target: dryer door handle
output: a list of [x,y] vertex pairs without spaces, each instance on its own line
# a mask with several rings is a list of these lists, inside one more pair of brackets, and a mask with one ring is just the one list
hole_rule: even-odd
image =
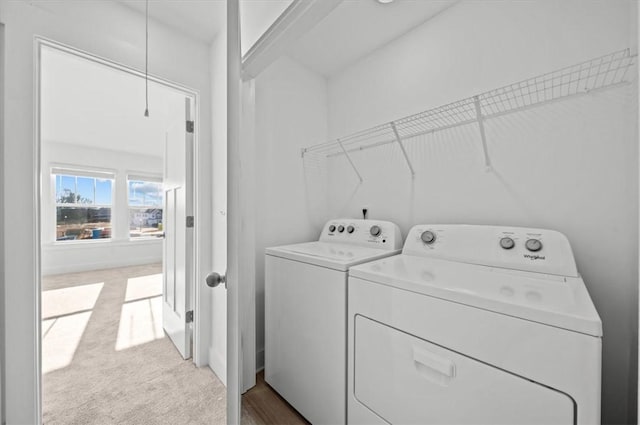
[[428,351],[414,347],[413,352],[413,360],[420,370],[420,366],[427,368],[449,378],[455,377],[455,372],[456,370],[454,362],[444,357]]

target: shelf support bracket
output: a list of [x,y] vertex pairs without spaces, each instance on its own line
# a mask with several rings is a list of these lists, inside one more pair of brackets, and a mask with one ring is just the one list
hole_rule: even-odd
[[415,176],[415,172],[412,165],[410,160],[403,145],[402,140],[400,136],[395,123],[391,121],[390,125],[392,129],[395,136],[395,138],[401,150],[410,171],[413,178]]
[[340,139],[336,139],[336,140],[343,152],[354,171],[357,176],[359,179],[360,183],[363,183],[363,179],[359,172],[358,171],[350,156],[346,149],[345,149],[341,140]]
[[492,168],[487,146],[485,130],[484,123],[484,117],[482,113],[479,98],[478,96],[474,96],[473,99],[475,107],[476,113],[476,118],[478,122],[478,125],[482,143],[483,152],[486,171],[490,171]]

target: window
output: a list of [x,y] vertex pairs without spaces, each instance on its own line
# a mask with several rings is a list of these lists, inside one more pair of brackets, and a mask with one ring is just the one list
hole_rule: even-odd
[[163,197],[162,182],[160,178],[128,176],[128,192],[129,220],[130,238],[151,237],[164,237],[163,224]]
[[110,239],[112,226],[111,216],[112,210],[112,191],[114,179],[114,174],[108,173],[53,168],[52,173],[55,179],[56,213],[56,241],[103,239]]

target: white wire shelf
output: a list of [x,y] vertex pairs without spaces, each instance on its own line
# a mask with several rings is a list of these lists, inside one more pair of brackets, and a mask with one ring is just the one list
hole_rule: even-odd
[[361,176],[350,157],[349,153],[398,142],[412,175],[414,171],[411,162],[404,149],[402,141],[419,136],[472,123],[478,124],[483,147],[485,165],[490,168],[490,159],[487,152],[484,131],[484,120],[573,96],[580,95],[626,83],[631,79],[629,69],[635,64],[637,56],[630,53],[630,49],[624,49],[587,61],[515,83],[406,117],[402,118],[337,139],[315,145],[302,149],[302,155],[313,154],[329,157],[346,155],[355,172],[362,182]]

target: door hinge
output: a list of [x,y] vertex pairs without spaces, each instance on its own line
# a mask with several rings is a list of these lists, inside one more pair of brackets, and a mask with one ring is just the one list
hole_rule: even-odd
[[186,123],[186,132],[189,133],[194,133],[194,121],[187,120]]
[[193,228],[194,226],[194,216],[187,216],[186,219],[186,227],[189,228]]
[[192,323],[194,319],[194,314],[193,310],[191,310],[186,312],[186,323]]

